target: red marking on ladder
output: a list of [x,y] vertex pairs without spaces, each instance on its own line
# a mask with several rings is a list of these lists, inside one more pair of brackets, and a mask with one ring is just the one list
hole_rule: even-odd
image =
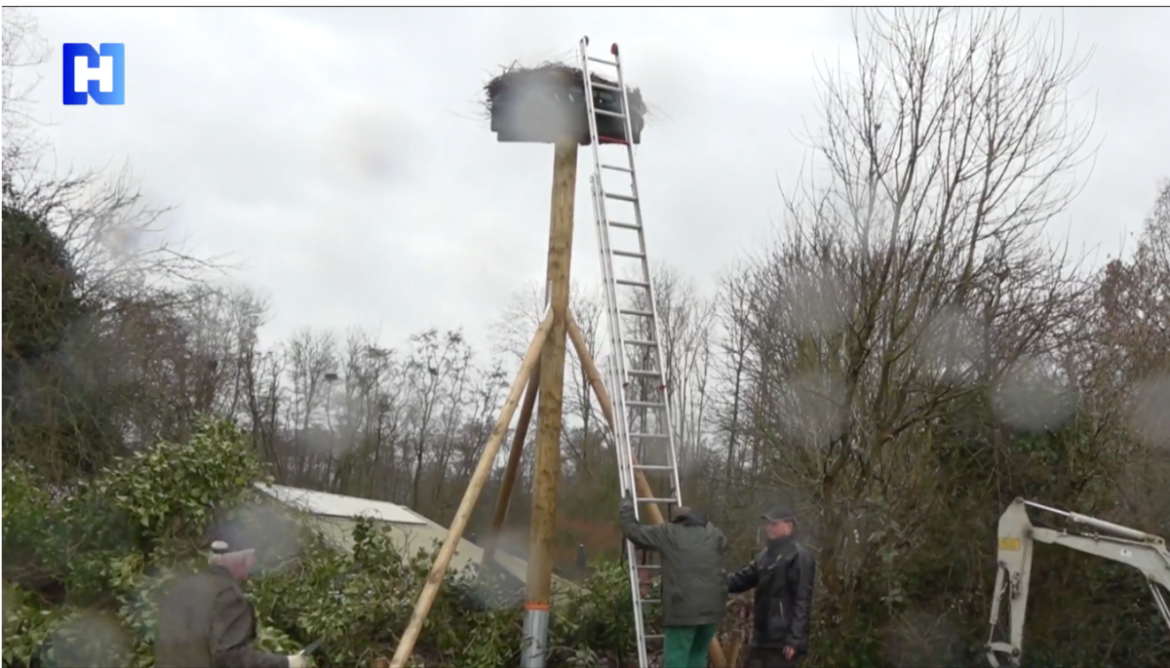
[[620,144],[624,145],[628,143],[626,140],[612,137],[603,136],[599,135],[598,138],[599,143],[604,144]]

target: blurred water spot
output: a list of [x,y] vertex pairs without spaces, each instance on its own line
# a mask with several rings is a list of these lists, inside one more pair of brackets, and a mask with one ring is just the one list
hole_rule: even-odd
[[993,411],[1000,421],[1016,429],[1027,431],[1057,430],[1066,424],[1076,411],[1077,396],[1074,388],[1058,377],[1056,370],[1047,367],[1037,359],[1023,358],[1009,368],[991,390],[991,402]]
[[354,107],[343,111],[327,128],[324,136],[325,150],[333,166],[344,177],[357,178],[366,183],[382,182],[389,179],[404,179],[408,171],[405,157],[411,154],[410,148],[418,131],[410,118],[393,107],[369,105]]
[[846,386],[842,379],[826,373],[815,371],[793,376],[788,383],[791,401],[786,416],[787,425],[794,435],[805,440],[807,444],[818,447],[825,446],[843,433],[848,424],[849,413],[844,403],[847,395]]
[[296,446],[304,453],[327,457],[331,456],[336,457],[344,455],[353,445],[353,437],[338,428],[330,429],[326,426],[314,426],[306,430],[302,430],[297,433]]
[[832,275],[813,269],[804,269],[791,272],[785,278],[786,282],[782,291],[784,295],[781,303],[788,309],[791,327],[797,336],[830,334],[837,331],[843,326],[849,295],[844,283]]
[[943,381],[956,383],[971,379],[979,372],[986,352],[985,343],[985,329],[982,322],[957,307],[948,307],[937,314],[929,321],[915,346],[915,352],[919,362],[926,368],[927,373]]
[[111,224],[107,227],[100,228],[97,233],[100,241],[113,258],[124,261],[133,257],[137,252],[143,237],[142,230],[124,225]]
[[225,540],[232,549],[255,549],[256,561],[254,572],[259,575],[276,570],[301,554],[301,525],[291,510],[275,502],[263,500],[245,504],[229,511],[224,519],[218,523],[213,532],[217,540]]
[[901,615],[887,626],[884,634],[883,653],[887,662],[902,668],[933,668],[956,665],[960,660],[961,639],[944,616],[912,611]]
[[62,623],[52,635],[50,643],[58,667],[91,668],[97,666],[119,666],[130,665],[133,647],[129,631],[112,615],[93,612],[81,612]]
[[1159,374],[1140,381],[1135,387],[1129,414],[1129,426],[1138,439],[1148,446],[1170,449],[1170,374]]

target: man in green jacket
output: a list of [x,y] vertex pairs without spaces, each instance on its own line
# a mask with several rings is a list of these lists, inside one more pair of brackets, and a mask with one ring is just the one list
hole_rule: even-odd
[[256,636],[256,621],[254,609],[245,597],[239,585],[256,562],[253,549],[229,551],[228,545],[221,541],[215,541],[207,570],[183,578],[174,584],[160,605],[158,637],[156,643],[156,668],[306,668],[309,658],[303,654],[287,655],[270,653],[254,648],[252,644]]
[[620,521],[622,532],[636,547],[660,552],[665,634],[665,654],[663,668],[706,668],[708,661],[708,648],[725,614],[728,597],[727,576],[723,563],[728,547],[724,534],[693,509],[682,507],[675,509],[669,524],[645,527],[636,520],[633,497],[628,492],[620,507]]

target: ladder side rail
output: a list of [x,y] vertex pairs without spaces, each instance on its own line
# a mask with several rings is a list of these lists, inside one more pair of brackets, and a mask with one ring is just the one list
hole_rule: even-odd
[[588,36],[580,38],[579,47],[579,58],[582,74],[588,125],[591,139],[591,153],[593,158],[594,176],[597,180],[596,187],[602,191],[600,160],[598,134],[592,77],[587,49],[588,45]]
[[[632,462],[628,455],[630,445],[629,434],[625,420],[625,400],[619,380],[618,371],[621,359],[614,359],[619,342],[616,324],[618,315],[617,311],[615,285],[610,279],[613,273],[612,257],[608,252],[608,236],[606,231],[603,196],[595,175],[591,178],[594,197],[594,205],[605,292],[611,359],[609,378],[606,379],[610,392],[614,422],[613,427],[615,446],[619,467],[619,481],[623,494],[628,490],[636,494],[631,468]],[[634,511],[638,513],[637,503]]]
[[[635,365],[626,342],[613,262],[614,254],[611,243],[611,230],[605,204],[606,197],[599,152],[600,144],[596,118],[595,94],[587,49],[588,37],[581,40],[579,53],[586,97],[586,108],[594,160],[593,188],[594,208],[610,326],[610,341],[615,359],[610,367],[611,399],[614,403],[614,426],[619,468],[619,485],[633,492],[636,517],[640,515],[637,500],[636,475],[630,431],[630,409],[641,410],[643,423],[647,421],[649,410],[644,407],[626,407],[626,389],[639,387],[630,371]],[[628,567],[635,618],[639,665],[643,668],[650,666],[645,603],[641,595],[643,567],[637,557],[640,551],[632,542],[626,541]],[[632,152],[632,128],[620,61],[614,47],[612,64],[616,69],[621,95],[633,204],[645,283],[649,286],[649,275]],[[665,372],[663,366],[657,315],[651,287],[650,296],[651,307],[649,315],[653,322],[646,335],[658,350],[658,374],[663,383],[661,412],[669,409],[668,397],[665,393]],[[679,496],[677,464],[674,456],[669,413],[661,413],[655,420],[658,432],[663,430],[672,453],[670,457],[676,500]],[[649,433],[648,424],[642,424],[642,433]],[[648,397],[643,397],[643,401],[653,401]]]
[[[611,335],[619,339],[613,343],[620,343],[620,329],[617,310],[621,307],[617,304],[616,283],[613,279],[612,252],[609,235],[608,217],[605,204],[605,189],[601,174],[598,133],[592,76],[587,49],[589,38],[583,37],[580,42],[579,56],[583,79],[587,117],[591,140],[591,152],[593,156],[593,173],[591,180],[594,189],[595,205],[595,219],[599,229],[599,251],[602,255],[602,265],[608,309],[611,313],[610,327]],[[619,347],[613,353],[618,356],[614,361],[618,366],[619,378],[625,375],[622,351]],[[618,394],[612,390],[621,390],[619,386],[611,389],[611,394]]]
[[[627,419],[626,397],[620,380],[624,374],[624,360],[621,355],[622,337],[621,337],[616,286],[612,279],[614,271],[606,227],[605,206],[601,188],[596,188],[596,199],[600,214],[598,225],[598,232],[604,279],[611,349],[611,359],[613,363],[613,372],[610,384],[610,391],[614,421],[615,443],[621,467],[627,468],[632,466],[630,434]],[[636,496],[637,491],[631,478],[626,482],[630,485],[621,491],[628,489]],[[640,518],[639,508],[635,503],[635,511]]]
[[[615,446],[619,469],[619,485],[624,493],[627,489],[636,497],[629,433],[626,425],[624,393],[620,384],[623,362],[616,284],[613,278],[612,258],[601,174],[593,88],[587,52],[587,41],[582,38],[580,56],[586,102],[587,119],[590,129],[594,168],[591,183],[594,199],[594,208],[607,304],[611,345],[617,368],[616,378],[611,381],[611,401],[615,402],[614,411]],[[632,558],[630,576],[636,616],[641,627],[640,582],[636,558]],[[635,547],[627,541],[628,554],[635,556],[638,552]],[[635,516],[640,517],[638,504],[634,503]]]
[[[606,253],[606,240],[605,219],[601,208],[603,204],[597,182],[596,173],[590,178],[592,200],[599,257],[602,273],[607,325],[607,341],[610,351],[614,351],[616,344],[612,324],[616,315],[615,299],[611,293],[611,287],[608,278],[613,271]],[[619,452],[621,435],[617,422],[616,412],[622,404],[620,397],[616,396],[615,390],[621,389],[614,384],[612,352],[603,377],[603,381],[609,391],[614,421],[612,428],[614,439],[615,453]],[[623,478],[619,478],[622,494],[628,489]],[[619,475],[623,472],[619,467]]]
[[[646,639],[647,631],[647,622],[641,594],[642,581],[640,564],[638,556],[641,550],[628,539],[624,539],[627,558],[627,574],[631,589],[631,599],[633,607],[639,666],[649,668],[649,650]],[[634,473],[632,466],[632,460],[622,457],[619,452],[618,457],[619,475],[623,489],[635,490]],[[610,382],[614,382],[614,375],[612,365],[609,370]],[[635,514],[638,506],[635,502]],[[615,442],[615,448],[619,446]]]
[[[595,192],[599,230],[599,241],[605,245],[598,250],[602,253],[603,275],[610,314],[611,339],[613,338],[617,385],[611,391],[611,400],[618,403],[614,406],[615,420],[622,420],[624,434],[621,453],[632,466],[632,444],[628,436],[628,413],[625,403],[624,389],[629,379],[626,347],[621,325],[620,303],[617,296],[616,283],[612,262],[613,257],[607,211],[604,199],[605,191],[601,173],[599,149],[600,143],[596,118],[595,95],[587,48],[588,38],[582,38],[579,53],[586,101],[587,121],[589,126],[594,167],[593,179]],[[620,66],[615,58],[615,67],[621,80]],[[635,498],[637,494],[636,486],[632,488]],[[640,510],[635,502],[636,513]],[[635,217],[638,213],[635,206]]]
[[636,201],[634,206],[636,223],[639,229],[641,260],[645,282],[650,286],[647,290],[652,314],[652,324],[659,373],[661,374],[662,386],[661,394],[663,403],[662,414],[665,424],[675,501],[678,506],[682,504],[675,426],[670,403],[670,391],[665,363],[665,354],[662,348],[661,325],[654,286],[650,269],[635,166],[632,121],[628,93],[621,64],[620,49],[615,46],[613,56],[617,71],[622,105],[623,122],[625,127],[632,193]]
[[[598,250],[601,257],[611,350],[611,363],[608,370],[613,416],[614,445],[619,472],[619,486],[624,494],[627,490],[636,496],[636,492],[628,432],[625,422],[625,400],[620,381],[623,358],[620,340],[620,325],[609,238],[608,219],[606,215],[599,154],[592,82],[587,53],[587,40],[583,38],[580,47],[581,64],[594,163],[594,172],[591,178],[595,222],[598,238]],[[630,583],[638,651],[639,665],[643,668],[649,667],[649,658],[645,641],[646,635],[644,612],[641,599],[641,582],[637,547],[630,540],[625,540],[628,577]],[[634,506],[635,517],[639,515],[637,502]]]
[[[613,271],[609,240],[608,219],[604,199],[604,187],[601,174],[597,123],[591,72],[587,53],[588,37],[582,37],[579,46],[579,58],[583,79],[587,119],[591,140],[591,153],[593,157],[593,173],[591,177],[595,221],[598,237],[598,246],[602,267],[604,290],[607,303],[607,314],[610,326],[611,345],[615,344],[613,324],[617,316],[616,285],[612,280]],[[610,395],[616,394],[615,390],[621,387],[610,387]],[[611,400],[616,402],[616,397],[611,396]]]
[[607,252],[608,244],[603,198],[596,173],[590,179],[599,257],[601,265],[607,324],[607,332],[611,355],[606,374],[605,383],[608,387],[615,411],[620,404],[620,397],[616,396],[615,390],[620,389],[614,385],[612,376],[613,366],[616,362],[613,358],[616,342],[613,324],[617,315],[616,300],[610,278],[613,271],[611,258]]
[[[601,165],[599,151],[600,139],[596,118],[595,94],[588,54],[588,37],[583,37],[580,43],[579,55],[586,97],[587,122],[590,130],[592,153],[594,157],[594,170],[606,240],[606,261],[612,263],[612,248],[610,244],[609,220],[604,201],[605,189],[601,173]],[[629,380],[626,346],[622,332],[620,313],[615,313],[616,319],[614,323],[619,346],[616,352],[619,364],[618,375],[623,384]],[[616,292],[616,279],[610,263],[611,272],[606,281],[613,289],[615,311],[621,308]],[[615,57],[614,63],[619,83],[622,79],[620,60]],[[635,218],[640,219],[640,211],[635,202]],[[629,164],[632,178],[633,166],[632,160]],[[626,126],[629,126],[628,115],[623,111],[626,117]],[[636,189],[630,192],[636,198]],[[641,228],[641,220],[636,223]]]

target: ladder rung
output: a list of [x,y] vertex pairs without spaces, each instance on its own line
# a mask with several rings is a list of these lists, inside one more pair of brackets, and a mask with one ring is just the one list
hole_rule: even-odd
[[653,341],[647,340],[643,340],[627,339],[623,341],[624,344],[645,347],[657,347],[657,343]]
[[612,117],[617,118],[625,118],[625,115],[617,112],[612,112],[607,110],[599,109],[595,109],[595,113],[600,115]]
[[664,640],[665,636],[662,634],[651,634],[643,636],[646,641],[657,640]]
[[[670,435],[664,434],[638,433],[630,433],[627,435],[631,438],[658,439],[668,439]],[[636,468],[639,466],[650,466],[653,468],[662,468],[658,465],[638,465],[634,467]],[[668,466],[664,467],[669,469],[673,467]]]
[[632,467],[636,470],[667,471],[673,471],[673,467],[669,465],[636,464]]
[[649,497],[647,498],[636,498],[636,501],[640,503],[676,503],[676,499],[672,497]]
[[638,202],[637,198],[631,195],[628,195],[616,193],[604,192],[604,196],[612,199],[634,203]]
[[643,401],[627,400],[625,403],[627,407],[638,408],[665,408],[665,404],[661,402],[651,402]]
[[654,370],[627,370],[627,374],[632,376],[645,377],[661,377],[661,372]]
[[623,229],[627,229],[637,231],[641,230],[641,226],[634,224],[614,221],[610,221],[608,224],[612,227]]
[[591,87],[616,92],[621,92],[621,88],[617,86],[607,84],[595,81],[591,81],[590,84]]
[[659,604],[662,602],[661,599],[639,599],[639,605],[645,605],[649,604],[650,605]]
[[[632,309],[619,309],[619,314],[626,315],[630,315],[646,317],[652,317],[655,315],[649,311],[636,310]],[[630,340],[625,342],[630,343]]]
[[608,169],[627,173],[631,173],[632,171],[630,168],[617,165],[605,164],[601,164],[600,167],[604,169]]
[[614,67],[618,66],[616,62],[600,58],[589,56],[588,59],[589,61],[597,63]]
[[617,250],[611,250],[611,253],[615,256],[642,259],[646,257],[645,253],[631,251]]
[[649,288],[651,287],[649,283],[642,281],[637,281],[622,279],[616,279],[615,283],[619,285],[631,286],[632,287]]
[[651,570],[660,569],[662,565],[656,564],[639,564],[635,566],[637,568]]

